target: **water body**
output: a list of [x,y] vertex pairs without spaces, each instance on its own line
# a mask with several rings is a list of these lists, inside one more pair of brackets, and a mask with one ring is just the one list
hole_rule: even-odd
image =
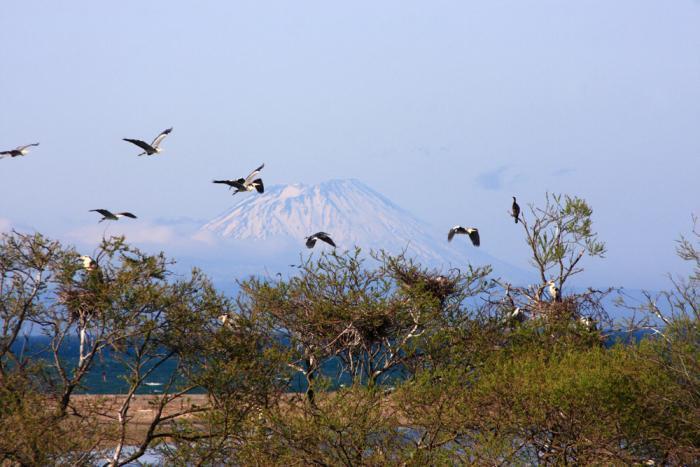
[[[95,359],[91,369],[83,380],[83,384],[77,392],[84,394],[115,394],[126,393],[129,387],[125,379],[128,374],[127,368],[120,362],[114,358],[110,350],[106,350]],[[52,356],[49,352],[50,339],[46,336],[32,335],[23,340],[18,340],[12,350],[17,353],[23,351],[25,356],[33,359],[44,360],[50,365]],[[161,394],[176,368],[176,359],[170,359],[155,370],[138,390],[136,394]],[[321,370],[323,376],[328,379],[331,390],[344,385],[350,385],[353,381],[348,374],[341,372],[342,368],[340,360],[336,358],[327,359],[322,365]],[[627,344],[639,341],[645,337],[651,335],[651,331],[642,330],[631,332],[621,331],[610,333],[605,345],[609,347],[618,342]],[[66,338],[59,355],[68,367],[74,366],[78,361],[79,343],[77,336]],[[302,373],[298,372],[288,382],[288,392],[304,392],[307,388],[305,379]],[[391,384],[404,376],[401,367],[392,372],[381,382],[385,384]],[[204,389],[196,389],[191,393],[204,393]]]

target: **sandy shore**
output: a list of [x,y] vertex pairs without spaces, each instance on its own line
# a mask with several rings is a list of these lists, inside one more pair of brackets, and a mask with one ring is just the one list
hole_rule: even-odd
[[[117,419],[119,411],[125,399],[124,395],[73,395],[72,404],[78,412],[93,418],[98,423],[108,429],[118,427]],[[154,395],[136,395],[132,398],[127,416],[129,420],[127,426],[127,439],[134,443],[141,440],[155,416],[157,402],[160,396]],[[207,396],[202,394],[182,396],[166,405],[161,416],[168,416],[189,410],[198,407],[206,407],[208,403]],[[194,418],[196,414],[186,414],[176,418],[181,420]]]

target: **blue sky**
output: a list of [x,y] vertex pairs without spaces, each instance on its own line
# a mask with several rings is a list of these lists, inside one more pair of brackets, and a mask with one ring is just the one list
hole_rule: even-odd
[[[135,211],[152,230],[181,217],[208,221],[232,203],[210,179],[243,175],[264,160],[266,183],[317,182],[333,178],[358,178],[424,220],[438,226],[466,223],[479,226],[488,253],[519,265],[527,261],[519,231],[503,228],[511,194],[523,202],[542,202],[546,190],[580,195],[593,205],[595,226],[608,244],[608,259],[588,263],[590,280],[648,287],[663,283],[662,273],[683,271],[673,254],[674,238],[691,228],[691,213],[700,214],[700,7],[698,0],[477,1],[211,1],[5,2],[0,14],[0,144],[4,149],[39,140],[42,144],[26,158],[0,161],[0,225],[34,228],[60,237],[94,223],[95,216],[86,210],[99,207]],[[175,127],[162,157],[143,159],[121,137],[149,139],[170,125]]]

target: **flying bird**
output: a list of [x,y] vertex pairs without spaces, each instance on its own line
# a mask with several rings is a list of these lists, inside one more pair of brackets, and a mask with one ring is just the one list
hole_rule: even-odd
[[516,201],[516,197],[514,196],[513,195],[512,213],[512,217],[513,215],[516,225],[518,222],[519,215],[521,210],[520,207]]
[[264,167],[264,162],[263,164],[250,173],[245,179],[241,178],[234,180],[213,180],[213,183],[224,184],[228,185],[231,188],[236,188],[233,194],[241,192],[247,192],[255,190],[259,193],[264,193],[264,187],[262,179],[256,177]]
[[312,249],[315,245],[317,240],[320,240],[334,247],[337,247],[333,241],[327,233],[323,232],[318,232],[306,238],[306,243],[307,248]]
[[143,141],[135,139],[123,138],[123,140],[131,143],[141,148],[144,151],[137,156],[159,154],[163,150],[159,147],[165,137],[174,129],[172,127],[162,131],[150,144]]
[[456,225],[448,232],[448,241],[452,241],[452,240],[456,234],[467,234],[471,241],[474,246],[480,246],[480,238],[479,233],[477,228],[466,228],[462,226]]
[[99,222],[106,220],[117,220],[121,217],[128,217],[134,219],[138,217],[129,212],[125,212],[113,213],[108,210],[104,209],[94,209],[89,212],[97,212],[103,216]]
[[11,157],[24,156],[29,152],[29,148],[35,146],[39,146],[39,143],[32,143],[34,144],[23,145],[11,150],[5,151],[0,152],[0,158],[7,156]]

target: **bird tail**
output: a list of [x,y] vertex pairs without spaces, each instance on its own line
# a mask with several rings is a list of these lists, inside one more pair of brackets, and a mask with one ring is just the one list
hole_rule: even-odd
[[516,215],[512,216],[514,217],[514,221],[517,225],[518,221],[518,216],[514,216]]

